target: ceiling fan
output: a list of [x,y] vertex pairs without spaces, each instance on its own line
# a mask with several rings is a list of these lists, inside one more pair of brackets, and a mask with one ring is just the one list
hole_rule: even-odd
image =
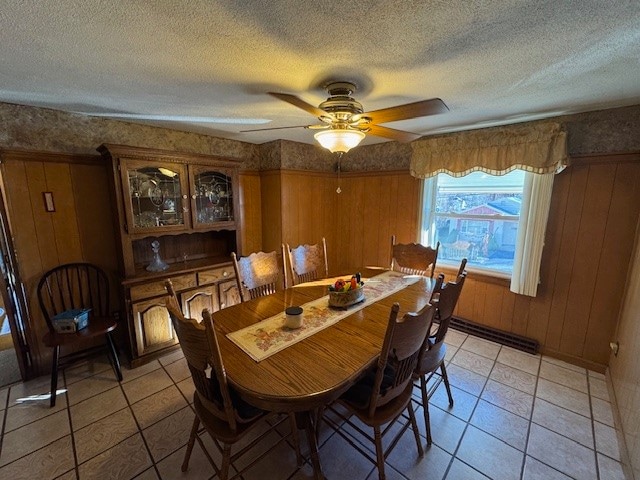
[[245,130],[242,132],[246,132],[294,128],[304,128],[321,130],[313,136],[322,146],[328,149],[333,153],[338,152],[343,153],[358,145],[367,133],[401,142],[408,142],[421,137],[421,135],[379,125],[383,123],[404,120],[446,112],[448,108],[442,100],[437,98],[366,112],[361,104],[351,96],[357,89],[354,83],[346,81],[337,81],[329,83],[326,88],[330,96],[317,107],[306,102],[295,95],[273,92],[267,92],[272,96],[300,108],[317,117],[321,124],[300,126]]

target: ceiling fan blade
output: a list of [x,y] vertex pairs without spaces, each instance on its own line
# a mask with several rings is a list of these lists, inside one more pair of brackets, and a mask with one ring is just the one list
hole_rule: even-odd
[[270,95],[304,110],[309,113],[317,117],[332,117],[329,113],[317,107],[316,107],[293,95],[274,92],[268,92]]
[[449,110],[445,103],[438,98],[426,100],[387,108],[364,113],[358,117],[367,117],[372,119],[372,123],[384,123],[415,118],[425,116],[432,115],[445,112]]
[[286,129],[297,128],[311,128],[315,126],[313,125],[301,125],[297,126],[291,126],[277,127],[267,128],[257,129],[241,130],[240,133],[249,132],[265,131],[276,130]]
[[412,141],[422,137],[422,135],[390,128],[378,125],[369,125],[368,128],[369,130],[365,133],[394,140],[404,143]]

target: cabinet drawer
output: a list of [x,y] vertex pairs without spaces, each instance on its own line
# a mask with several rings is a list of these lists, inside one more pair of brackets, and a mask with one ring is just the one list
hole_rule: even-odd
[[234,273],[233,266],[229,265],[229,266],[215,268],[198,272],[198,285],[204,285],[202,284],[212,283],[227,279],[234,278]]
[[[130,292],[131,299],[134,301],[159,295],[166,294],[166,290],[164,286],[164,280],[159,280],[131,287]],[[177,291],[197,286],[195,274],[186,274],[170,278],[176,291]]]

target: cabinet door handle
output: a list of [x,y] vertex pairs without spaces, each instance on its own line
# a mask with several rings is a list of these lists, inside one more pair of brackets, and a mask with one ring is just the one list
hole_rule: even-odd
[[223,277],[227,277],[229,274],[229,272],[225,271],[223,271]]
[[197,195],[196,194],[192,194],[191,198],[195,200],[197,197]]

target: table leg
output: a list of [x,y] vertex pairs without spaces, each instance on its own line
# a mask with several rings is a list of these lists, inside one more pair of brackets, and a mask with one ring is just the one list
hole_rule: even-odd
[[315,480],[325,480],[322,470],[320,462],[315,428],[313,416],[313,412],[309,411],[301,412],[296,413],[296,419],[299,430],[300,429],[304,428],[306,431],[312,465],[313,467]]

